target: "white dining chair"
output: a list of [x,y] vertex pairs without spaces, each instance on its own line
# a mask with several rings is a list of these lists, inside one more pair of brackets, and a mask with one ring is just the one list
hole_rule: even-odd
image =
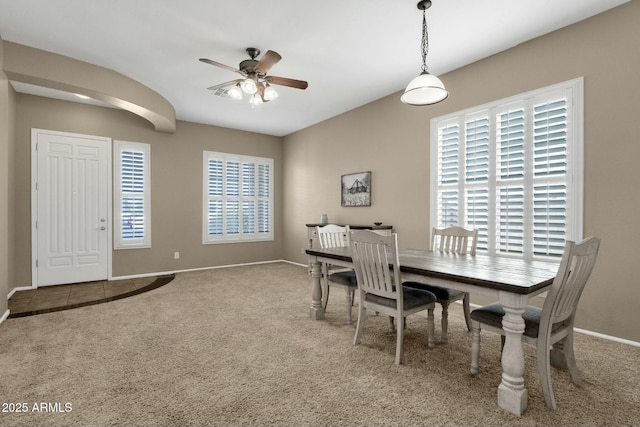
[[[599,249],[600,238],[590,237],[577,244],[571,241],[567,241],[557,274],[547,295],[542,309],[528,305],[523,314],[525,328],[522,340],[537,347],[537,367],[546,403],[549,408],[556,410],[556,403],[551,380],[550,363],[567,368],[574,383],[580,385],[580,379],[575,360],[573,344],[574,321],[579,299],[593,269]],[[472,327],[472,350],[471,373],[477,374],[480,349],[480,329],[502,334],[504,343],[504,331],[501,323],[505,313],[502,304],[494,303],[471,311]]]
[[402,360],[403,339],[406,316],[422,311],[427,309],[427,347],[434,347],[434,318],[433,314],[436,298],[432,293],[418,289],[403,286],[400,277],[400,265],[398,254],[397,234],[383,235],[370,231],[364,230],[350,232],[350,242],[354,267],[356,273],[359,297],[358,322],[353,344],[356,345],[360,343],[367,315],[367,308],[397,319],[396,355],[395,360],[396,365],[400,365]]
[[[442,228],[433,228],[431,236],[430,250],[463,255],[468,254],[472,256],[476,254],[478,231],[477,229],[467,229],[457,226]],[[469,293],[462,291],[419,282],[407,282],[407,286],[409,286],[429,291],[436,295],[437,301],[442,306],[441,333],[441,343],[448,343],[448,309],[451,303],[462,299],[464,315],[467,328],[471,332],[470,305],[470,300]]]
[[[336,287],[344,289],[346,293],[346,299],[345,303],[347,319],[347,324],[352,324],[352,311],[353,301],[357,287],[357,283],[355,273],[352,269],[348,269],[340,266],[323,263],[322,268],[322,306],[325,311],[328,304],[329,295],[331,287]],[[340,226],[333,224],[316,227],[316,232],[319,244],[321,248],[328,248],[345,247],[349,246],[349,226]]]

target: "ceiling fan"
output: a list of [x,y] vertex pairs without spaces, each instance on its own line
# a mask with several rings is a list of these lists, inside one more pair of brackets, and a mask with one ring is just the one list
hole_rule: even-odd
[[215,66],[240,74],[242,78],[215,85],[208,88],[210,90],[215,90],[230,87],[226,92],[229,97],[236,99],[242,99],[242,94],[245,93],[251,95],[250,103],[257,104],[275,99],[279,95],[270,84],[285,86],[305,90],[309,84],[305,81],[281,77],[266,75],[272,66],[281,60],[281,56],[276,52],[269,50],[263,56],[260,60],[255,59],[261,54],[259,49],[250,47],[245,50],[250,58],[240,62],[238,69],[226,65],[206,58],[200,58],[199,61]]

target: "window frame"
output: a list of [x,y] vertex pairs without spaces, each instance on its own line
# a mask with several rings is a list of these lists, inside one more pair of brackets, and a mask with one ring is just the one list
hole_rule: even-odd
[[[508,106],[521,105],[525,107],[526,119],[531,121],[526,127],[524,139],[525,161],[525,168],[532,168],[532,164],[528,164],[532,157],[533,124],[531,120],[534,105],[539,105],[540,100],[551,100],[555,94],[563,93],[567,96],[566,192],[566,209],[565,240],[581,241],[583,237],[584,206],[584,87],[583,77],[574,79],[434,118],[430,122],[430,228],[442,226],[438,224],[439,175],[439,130],[448,124],[458,125],[459,139],[457,199],[457,223],[467,226],[465,210],[465,189],[474,186],[465,184],[465,126],[469,118],[484,116],[489,117],[489,175],[486,186],[489,190],[487,244],[485,250],[477,250],[491,255],[513,257],[534,260],[560,261],[560,256],[536,255],[534,250],[533,221],[533,201],[525,207],[525,219],[523,249],[522,254],[508,254],[497,250],[496,225],[497,195],[499,191],[499,174],[497,170],[497,116],[502,112],[509,111]],[[532,172],[525,171],[525,177],[519,182],[533,190]]]
[[[203,155],[203,171],[202,244],[213,244],[274,241],[274,160],[269,158],[210,151],[204,150]],[[222,161],[223,182],[220,184],[222,189],[222,195],[209,195],[209,160]],[[221,235],[213,235],[209,233],[209,206],[210,200],[220,200],[222,213]],[[238,233],[229,235],[227,225],[227,204],[229,200],[234,200],[239,208],[238,219]],[[230,162],[239,164],[237,190],[239,195],[229,195],[227,183],[227,166]],[[254,178],[253,196],[243,194],[245,186],[242,164],[253,164]],[[243,210],[244,202],[253,202],[253,220],[251,224],[254,232],[244,232],[243,227]],[[266,167],[268,175],[268,196],[260,196],[260,166]],[[268,219],[268,231],[260,232],[260,207],[267,203]]]
[[[151,145],[147,143],[116,140],[114,142],[114,225],[114,249],[130,249],[151,248],[151,242]],[[126,195],[122,189],[122,168],[123,152],[130,151],[142,152],[143,156],[143,190],[142,194],[143,204],[143,238],[137,238],[127,239],[123,237],[123,223],[122,212],[123,200]]]

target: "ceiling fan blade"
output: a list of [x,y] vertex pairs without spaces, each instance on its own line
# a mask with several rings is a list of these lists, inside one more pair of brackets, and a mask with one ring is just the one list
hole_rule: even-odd
[[308,87],[308,83],[305,81],[286,78],[274,76],[265,76],[265,80],[272,84],[290,87],[300,89],[305,89]]
[[266,53],[254,67],[255,72],[259,74],[266,74],[271,68],[274,65],[281,60],[281,56],[276,52],[270,50],[266,52]]
[[229,71],[237,73],[244,75],[241,71],[237,69],[218,62],[205,58],[200,58],[199,61],[228,70]]
[[245,79],[238,79],[236,80],[230,81],[209,87],[206,89],[210,90],[214,90],[220,88],[222,88],[228,86],[232,86],[238,83],[243,81]]

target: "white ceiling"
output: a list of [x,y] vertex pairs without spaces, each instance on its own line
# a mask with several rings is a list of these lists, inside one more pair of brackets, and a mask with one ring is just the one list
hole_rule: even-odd
[[[274,0],[0,0],[0,35],[3,39],[68,56],[114,70],[138,81],[161,94],[174,106],[178,119],[280,136],[286,135],[403,89],[420,71],[421,12],[416,8],[417,0],[326,0],[320,1]],[[430,47],[427,63],[432,74],[440,75],[622,4],[629,0],[433,0],[433,5],[427,12]],[[235,79],[237,74],[199,62],[199,58],[204,57],[235,67],[247,57],[245,47],[277,51],[283,58],[268,74],[309,81],[309,88],[305,90],[276,86],[280,95],[276,100],[252,109],[247,100],[235,101],[212,95],[207,87]],[[16,91],[79,101],[68,94],[13,82]]]

